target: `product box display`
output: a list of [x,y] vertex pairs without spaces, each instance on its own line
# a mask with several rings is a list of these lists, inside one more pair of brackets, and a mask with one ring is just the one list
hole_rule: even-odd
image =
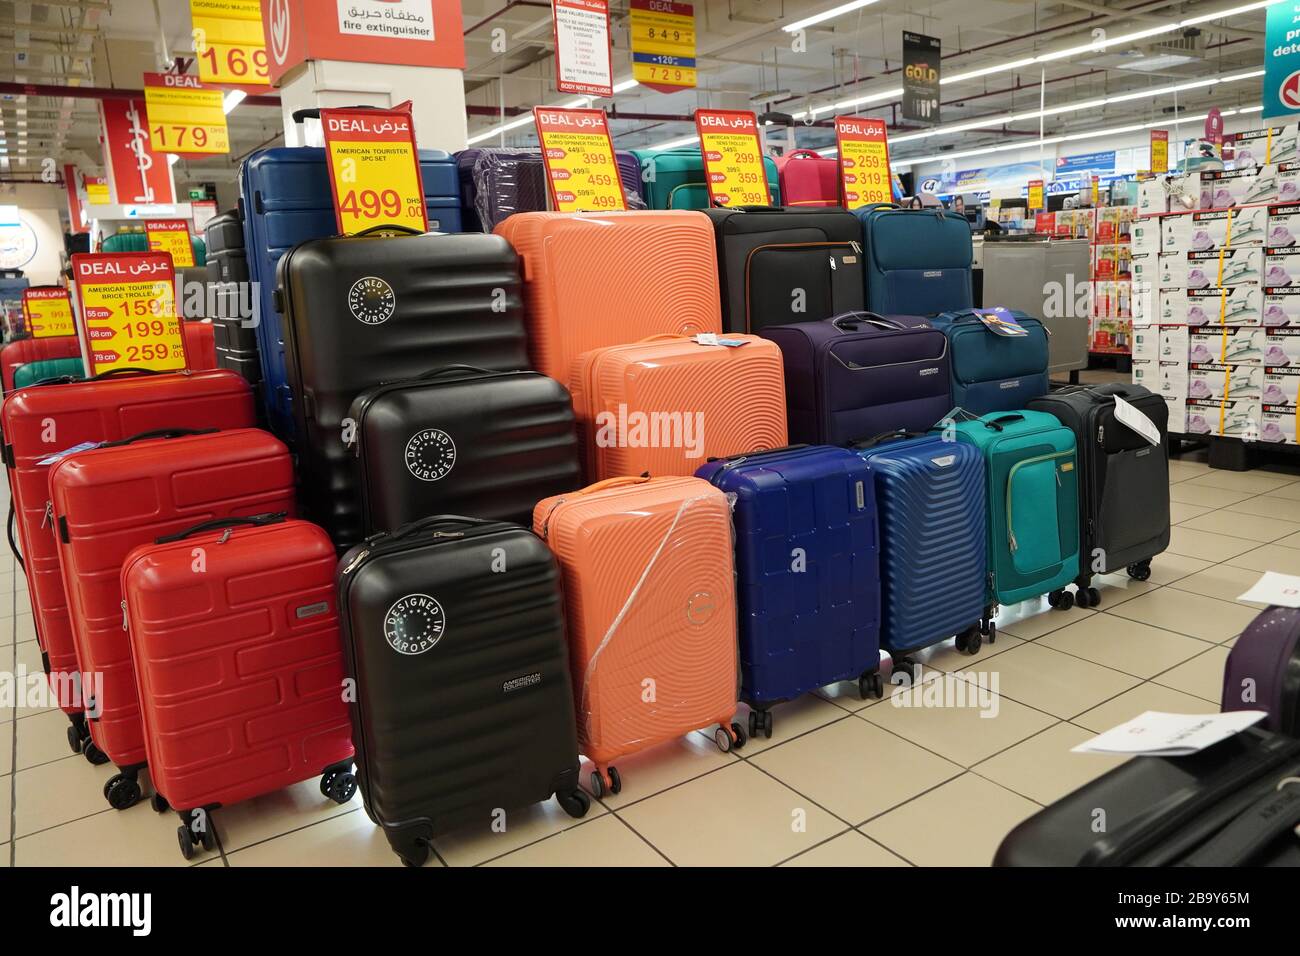
[[1269,247],[1264,250],[1263,271],[1262,283],[1267,287],[1300,286],[1300,247]]
[[1157,254],[1161,251],[1163,243],[1163,234],[1162,221],[1164,217],[1152,216],[1134,221],[1131,226],[1130,235],[1131,250],[1134,256],[1148,253]]
[[1261,327],[1212,327],[1207,329],[1191,330],[1188,342],[1188,362],[1194,365],[1214,364],[1265,365],[1266,343],[1266,330]]
[[1273,444],[1297,444],[1297,416],[1296,409],[1279,406],[1264,405],[1262,411],[1258,441]]
[[1262,403],[1257,399],[1227,400],[1200,400],[1188,398],[1186,402],[1186,426],[1184,431],[1189,434],[1206,434],[1240,438],[1247,440],[1257,440],[1262,430]]
[[1189,355],[1190,329],[1185,325],[1168,325],[1159,327],[1159,360],[1169,362],[1173,361],[1182,362],[1188,360]]
[[1262,301],[1262,324],[1269,327],[1300,325],[1300,286],[1287,286],[1285,287],[1264,287]]
[[1166,253],[1204,251],[1225,246],[1264,245],[1266,232],[1270,225],[1270,209],[1275,207],[1260,205],[1231,209],[1222,209],[1186,213],[1161,217],[1162,227],[1161,251]]
[[1186,433],[1186,398],[1162,395],[1169,410],[1167,427],[1170,433]]
[[1277,186],[1277,195],[1276,202],[1283,203],[1290,203],[1300,201],[1300,161],[1294,160],[1278,163]]
[[1178,361],[1160,361],[1158,369],[1157,391],[1164,396],[1183,398],[1188,397],[1190,371],[1186,359]]
[[1273,369],[1264,369],[1261,400],[1267,406],[1287,406],[1295,408],[1300,391],[1300,368],[1289,368]]
[[1286,366],[1300,366],[1300,328],[1281,327],[1265,329],[1264,349],[1265,353],[1261,364],[1270,368]]
[[1238,159],[1237,169],[1201,172],[1201,186],[1202,208],[1217,209],[1278,201],[1278,170],[1276,164],[1267,164],[1256,166],[1244,166]]
[[1233,138],[1233,158],[1237,166],[1266,163],[1281,164],[1300,158],[1297,153],[1298,126],[1295,122],[1279,126],[1273,126],[1237,133]]
[[1190,365],[1188,376],[1187,398],[1198,400],[1241,400],[1246,399],[1261,400],[1263,392],[1263,368],[1256,366],[1212,364]]
[[1169,211],[1169,194],[1167,185],[1164,177],[1156,177],[1141,181],[1137,185],[1137,200],[1136,209],[1139,214],[1161,214]]
[[1300,202],[1270,205],[1266,208],[1268,212],[1266,245],[1271,248],[1300,245]]
[[1133,361],[1158,361],[1160,356],[1160,327],[1156,326],[1134,327],[1131,340],[1131,353]]
[[1188,289],[1184,293],[1166,292],[1166,304],[1162,306],[1161,322],[1177,322],[1180,313],[1184,322],[1191,326],[1218,325],[1230,325],[1246,326],[1263,324],[1263,291],[1258,285],[1197,289]]

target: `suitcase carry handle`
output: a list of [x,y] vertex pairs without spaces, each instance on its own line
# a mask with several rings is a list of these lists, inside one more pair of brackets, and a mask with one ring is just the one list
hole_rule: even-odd
[[395,224],[389,225],[381,224],[366,228],[356,233],[351,234],[348,238],[356,238],[367,237],[375,234],[400,233],[407,235],[413,235],[417,236],[426,234],[420,230],[405,226]]
[[1285,777],[1274,789],[1258,800],[1188,857],[1179,865],[1198,867],[1235,867],[1248,865],[1254,857],[1279,837],[1292,832],[1300,822],[1300,777]]
[[287,512],[276,512],[250,516],[230,517],[211,519],[176,533],[156,538],[154,544],[164,544],[179,541],[196,534],[240,526],[262,527],[284,521],[287,517]]
[[389,540],[398,540],[428,529],[435,525],[455,524],[477,526],[495,524],[499,522],[486,519],[482,519],[459,515],[444,514],[425,517],[409,523],[388,535],[380,535],[375,537],[385,537]]
[[20,568],[25,572],[25,563],[16,542],[16,509],[12,497],[10,500],[7,522],[7,537],[9,546],[15,560]]
[[646,483],[652,480],[648,473],[640,476],[621,476],[613,477],[602,480],[570,493],[565,497],[571,497],[587,495],[611,488],[629,485]]
[[867,439],[849,442],[849,447],[856,449],[864,449],[873,447],[890,441],[907,439],[928,436],[927,432],[912,431],[905,428],[901,428],[881,433]]
[[122,375],[135,375],[146,374],[150,375],[163,374],[155,370],[143,368],[127,367],[108,370],[90,377],[87,381],[96,381],[105,380]]
[[415,377],[419,380],[427,380],[435,378],[448,373],[459,371],[469,371],[488,374],[495,374],[490,370],[476,366],[465,364],[455,364],[428,371]]
[[58,384],[65,384],[77,381],[84,381],[84,379],[69,375],[63,375],[39,380],[33,383],[30,387]]
[[[321,107],[313,107],[311,108],[305,108],[294,111],[291,115],[293,122],[299,125],[303,124],[306,119],[320,119]],[[353,106],[341,107],[325,107],[329,109],[366,110],[376,110],[381,108],[377,106],[364,104],[358,104]]]
[[814,150],[800,148],[786,154],[786,159],[826,159]]
[[985,426],[999,432],[1003,431],[1003,423],[1009,423],[1025,420],[1023,415],[1014,413],[1000,416],[994,419],[984,422]]
[[98,448],[108,448],[124,446],[138,441],[154,439],[167,439],[216,433],[218,429],[214,428],[198,429],[178,428],[176,429],[160,429],[139,433],[123,439],[101,443]]
[[810,447],[806,442],[771,448],[758,448],[736,455],[710,457],[706,459],[707,463],[722,461],[733,461],[758,455],[766,455],[801,450]]
[[892,330],[905,330],[909,327],[896,320],[890,319],[873,312],[862,311],[858,312],[854,311],[835,316],[827,320],[837,328],[843,331],[853,331],[845,327],[846,322],[854,326],[864,323]]

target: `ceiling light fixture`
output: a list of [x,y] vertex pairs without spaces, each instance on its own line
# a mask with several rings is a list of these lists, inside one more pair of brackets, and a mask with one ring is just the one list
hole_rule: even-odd
[[851,1],[799,20],[781,28],[784,32],[794,33],[812,25],[823,22],[876,3],[879,0],[851,0]]

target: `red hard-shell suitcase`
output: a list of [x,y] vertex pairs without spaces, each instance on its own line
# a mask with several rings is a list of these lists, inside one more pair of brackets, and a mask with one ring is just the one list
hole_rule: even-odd
[[184,321],[182,325],[187,368],[192,371],[209,370],[217,368],[215,343],[215,328],[211,322],[197,321]]
[[[52,686],[64,682],[60,675],[77,675],[78,667],[55,540],[47,517],[48,490],[46,458],[79,444],[115,440],[159,428],[245,428],[256,424],[253,397],[249,384],[234,372],[222,370],[196,373],[114,375],[96,380],[34,386],[15,391],[6,398],[0,416],[4,440],[3,451],[16,519],[10,543],[26,576],[38,641]],[[60,705],[70,716],[69,743],[77,753],[89,739],[79,699],[60,699]],[[93,764],[107,760],[96,747],[84,752]]]
[[207,811],[281,789],[322,773],[321,794],[343,804],[356,792],[350,719],[342,691],[344,670],[335,583],[336,551],[326,532],[311,523],[269,514],[245,518],[215,519],[138,547],[128,555],[120,573],[151,780],[156,791],[183,818],[178,833],[182,854],[189,860],[198,842],[209,851],[215,844],[215,832]]
[[121,810],[140,797],[134,775],[146,760],[140,713],[122,607],[123,597],[119,580],[123,562],[132,548],[213,518],[294,511],[294,476],[289,451],[276,437],[254,428],[196,434],[176,431],[148,433],[66,456],[50,467],[48,479],[56,538],[79,667],[88,696],[87,716],[92,742],[123,770],[104,790],[111,805]]

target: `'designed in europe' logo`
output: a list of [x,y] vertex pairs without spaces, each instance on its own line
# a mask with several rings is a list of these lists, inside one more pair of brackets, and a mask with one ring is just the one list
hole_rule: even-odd
[[436,428],[428,428],[418,432],[411,437],[406,445],[404,458],[406,467],[413,476],[422,481],[431,482],[444,478],[454,467],[457,454],[454,442],[446,432]]
[[442,607],[438,601],[429,595],[416,593],[408,595],[395,602],[388,610],[384,618],[384,635],[390,646],[401,654],[413,656],[421,654],[433,648],[443,636],[446,626],[446,618]]
[[395,312],[395,294],[389,283],[382,278],[368,276],[358,279],[351,287],[348,294],[348,304],[351,314],[359,321],[368,325],[377,325],[387,321]]

